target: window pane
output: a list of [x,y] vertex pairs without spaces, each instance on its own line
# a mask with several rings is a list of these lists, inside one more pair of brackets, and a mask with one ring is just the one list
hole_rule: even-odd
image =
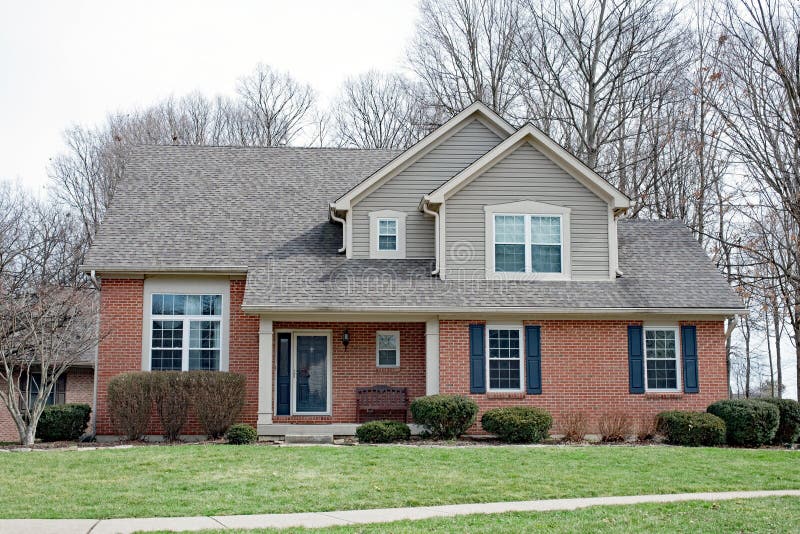
[[392,251],[397,249],[397,237],[395,236],[379,235],[379,250],[384,251]]
[[397,235],[397,221],[393,219],[380,219],[379,222],[379,235]]
[[504,243],[525,244],[525,217],[512,215],[495,215],[495,243]]
[[531,249],[532,261],[532,268],[533,272],[544,273],[561,273],[561,245],[532,245]]
[[380,334],[377,336],[378,340],[378,345],[379,349],[384,350],[395,350],[397,347],[396,336],[392,334]]
[[652,389],[677,389],[677,364],[676,334],[674,330],[645,330],[645,350],[647,362],[646,366],[647,376],[647,388]]
[[222,315],[221,299],[222,299],[221,295],[203,295],[202,298],[202,315]]
[[378,364],[382,366],[397,366],[397,354],[396,350],[378,350]]
[[152,315],[159,315],[163,314],[162,307],[163,309],[163,295],[157,294],[152,295]]
[[531,235],[532,243],[539,244],[548,244],[557,245],[561,244],[560,227],[561,223],[559,217],[555,217],[531,216]]
[[220,321],[190,321],[189,328],[189,370],[219,370],[220,346]]
[[183,325],[183,321],[160,321],[156,320],[152,322],[152,337],[151,370],[181,370]]
[[378,365],[392,366],[397,365],[398,361],[398,342],[396,334],[378,334],[377,337],[378,361]]
[[509,244],[495,244],[495,272],[525,272],[525,248],[524,244],[517,245]]
[[202,311],[202,302],[203,296],[199,295],[188,295],[186,298],[186,315],[201,315]]
[[490,389],[517,389],[521,387],[520,357],[521,353],[520,344],[520,331],[515,329],[489,329],[489,381]]

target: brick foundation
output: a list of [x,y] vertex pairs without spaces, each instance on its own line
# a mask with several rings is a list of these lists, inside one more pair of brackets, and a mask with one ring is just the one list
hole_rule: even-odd
[[[521,393],[491,393],[474,395],[469,393],[469,324],[483,323],[483,321],[442,320],[440,324],[440,392],[470,396],[478,403],[481,413],[495,407],[526,405],[543,407],[553,415],[555,433],[564,416],[572,412],[582,412],[588,417],[590,432],[595,432],[601,415],[611,412],[625,412],[634,421],[669,409],[704,411],[709,404],[727,397],[724,326],[722,321],[685,323],[697,325],[698,361],[700,392],[696,394],[673,393],[635,394],[628,393],[627,326],[636,321],[587,321],[565,320],[527,321],[523,324],[541,325],[541,345],[542,395],[528,395]],[[470,432],[481,432],[477,423]]]

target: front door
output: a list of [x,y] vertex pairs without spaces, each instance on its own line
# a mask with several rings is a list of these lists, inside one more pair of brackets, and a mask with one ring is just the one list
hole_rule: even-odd
[[328,348],[330,336],[322,334],[298,334],[295,337],[294,394],[294,412],[300,414],[328,414],[330,410],[329,403],[329,376],[330,366]]

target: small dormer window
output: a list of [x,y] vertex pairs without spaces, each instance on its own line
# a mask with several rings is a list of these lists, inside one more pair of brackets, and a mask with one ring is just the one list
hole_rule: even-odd
[[382,218],[378,220],[378,251],[397,251],[398,239],[397,234],[398,226],[398,222],[396,218]]
[[404,259],[406,255],[406,247],[405,238],[407,213],[393,210],[382,210],[369,213],[370,251],[370,258],[379,259]]

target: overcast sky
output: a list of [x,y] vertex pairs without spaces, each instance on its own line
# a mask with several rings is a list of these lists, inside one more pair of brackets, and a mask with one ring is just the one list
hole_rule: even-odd
[[210,2],[205,0],[148,2],[0,0],[0,179],[18,180],[36,189],[45,185],[47,160],[62,149],[62,130],[72,123],[97,124],[109,113],[149,104],[165,97],[199,90],[208,95],[233,94],[237,78],[252,71],[259,61],[289,71],[298,79],[312,84],[324,100],[331,97],[345,78],[373,68],[391,70],[403,66],[405,46],[412,34],[417,10],[415,0],[255,1]]

